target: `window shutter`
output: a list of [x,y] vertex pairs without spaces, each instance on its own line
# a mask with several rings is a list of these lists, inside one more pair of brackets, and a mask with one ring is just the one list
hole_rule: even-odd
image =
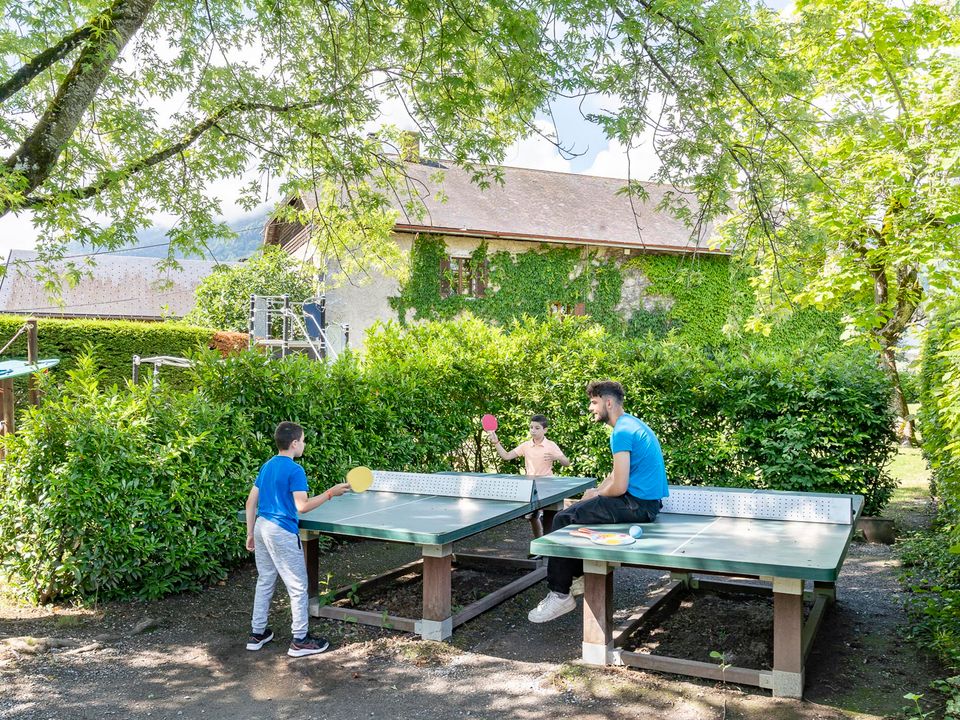
[[450,261],[449,257],[443,257],[440,262],[440,294],[442,298],[446,298],[450,296],[451,292],[450,277]]
[[485,297],[485,294],[487,282],[487,277],[489,270],[488,263],[485,259],[476,270],[476,278],[475,297]]

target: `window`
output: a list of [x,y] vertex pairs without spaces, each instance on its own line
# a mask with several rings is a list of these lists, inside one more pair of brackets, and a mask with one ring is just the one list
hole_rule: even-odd
[[552,315],[573,315],[580,316],[585,315],[585,303],[573,303],[551,302],[549,305],[549,313]]
[[473,258],[449,256],[441,261],[441,295],[444,299],[454,295],[460,295],[466,297],[484,297],[488,280],[488,265],[486,261],[480,263],[478,267],[474,267],[475,262]]

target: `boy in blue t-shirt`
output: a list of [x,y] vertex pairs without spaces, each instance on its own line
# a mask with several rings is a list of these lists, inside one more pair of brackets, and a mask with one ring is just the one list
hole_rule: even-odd
[[[662,506],[661,499],[669,494],[661,447],[653,431],[643,422],[623,411],[624,391],[619,382],[607,381],[592,381],[586,388],[595,422],[603,422],[614,428],[609,442],[613,458],[613,470],[599,486],[584,493],[581,501],[556,514],[552,526],[554,531],[571,524],[645,523],[654,521]],[[550,557],[548,561],[548,595],[528,615],[529,621],[537,623],[548,622],[574,609],[576,605],[571,588],[575,577],[583,575],[582,559]]]
[[273,633],[267,626],[268,612],[278,575],[282,578],[290,599],[293,638],[287,653],[291,658],[323,653],[330,645],[324,638],[310,636],[308,632],[308,604],[307,571],[299,537],[298,514],[310,511],[332,498],[343,494],[349,487],[347,483],[336,485],[320,495],[308,498],[308,485],[304,470],[294,459],[302,456],[305,445],[303,427],[293,422],[280,422],[274,436],[279,453],[263,465],[246,501],[247,551],[254,551],[258,575],[252,618],[252,631],[246,645],[246,650],[258,650],[273,639]]

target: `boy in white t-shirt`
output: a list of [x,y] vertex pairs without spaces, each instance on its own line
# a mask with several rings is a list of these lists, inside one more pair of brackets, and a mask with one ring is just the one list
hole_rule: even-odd
[[[488,437],[501,459],[509,461],[519,457],[524,457],[525,473],[528,477],[553,475],[553,464],[557,462],[564,467],[568,467],[571,463],[556,443],[546,438],[545,433],[548,426],[548,419],[543,414],[533,414],[530,419],[529,425],[530,439],[523,442],[509,452],[505,450],[494,431],[489,432]],[[537,511],[526,516],[531,522],[534,538],[543,536],[542,511]]]

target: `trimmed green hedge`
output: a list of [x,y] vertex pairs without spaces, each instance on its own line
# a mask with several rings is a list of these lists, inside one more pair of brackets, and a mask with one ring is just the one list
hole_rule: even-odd
[[301,422],[308,436],[303,462],[314,493],[338,482],[355,465],[416,471],[512,469],[517,465],[500,463],[480,431],[480,415],[490,412],[501,418],[500,437],[509,446],[524,439],[530,413],[545,413],[550,420],[549,434],[574,462],[565,472],[600,478],[610,470],[609,427],[593,423],[586,411],[585,382],[604,377],[620,380],[628,391],[626,409],[644,418],[661,437],[670,482],[869,494],[871,503],[882,505],[891,484],[881,468],[892,447],[892,418],[888,408],[889,388],[871,356],[826,356],[819,352],[750,358],[738,353],[711,356],[676,342],[625,340],[586,318],[523,319],[504,329],[466,317],[405,328],[392,324],[378,326],[369,334],[364,362],[348,352],[330,364],[295,356],[280,361],[252,351],[223,359],[214,352],[201,353],[191,374],[196,390],[184,393],[166,384],[154,395],[141,388],[103,388],[91,361],[81,362],[59,389],[49,382],[46,403],[23,414],[20,434],[8,440],[0,494],[0,561],[10,583],[28,598],[155,596],[217,578],[242,555],[243,527],[234,518],[258,466],[273,453],[272,432],[280,419]]
[[[200,347],[207,348],[214,334],[213,330],[176,323],[144,322],[109,320],[84,320],[38,319],[38,352],[41,359],[60,358],[59,372],[73,368],[87,348],[92,348],[104,384],[121,384],[132,376],[132,359],[135,354],[143,357],[160,355],[185,356]],[[0,347],[24,324],[26,317],[0,316]],[[25,332],[5,353],[4,357],[25,358],[27,353]],[[172,378],[178,376],[177,369],[167,368],[164,374]]]
[[[915,629],[923,641],[933,647],[951,668],[960,671],[960,302],[941,308],[930,318],[921,357],[919,427],[924,451],[932,472],[931,490],[939,502],[935,525],[930,531],[913,536],[900,544],[905,578],[912,592],[910,603],[916,622]],[[954,688],[954,702],[960,701]]]

